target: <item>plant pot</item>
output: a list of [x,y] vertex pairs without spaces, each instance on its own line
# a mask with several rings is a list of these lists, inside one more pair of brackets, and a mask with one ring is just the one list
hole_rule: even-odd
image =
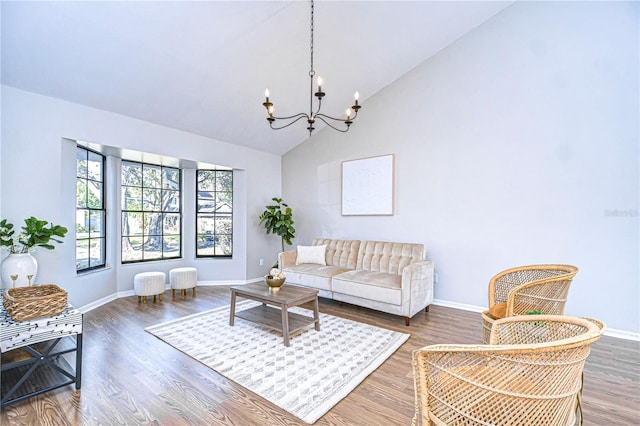
[[29,253],[15,253],[10,255],[2,262],[1,271],[1,276],[4,288],[12,288],[14,285],[10,275],[16,275],[18,276],[15,282],[15,287],[25,287],[29,285],[28,275],[32,275],[30,282],[33,286],[38,270],[38,265],[36,259]]

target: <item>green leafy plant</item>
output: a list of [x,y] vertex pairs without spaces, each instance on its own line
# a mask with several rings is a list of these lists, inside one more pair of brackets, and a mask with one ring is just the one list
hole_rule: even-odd
[[280,198],[275,197],[271,200],[278,204],[266,206],[266,210],[259,216],[260,223],[263,224],[266,230],[267,234],[273,233],[281,237],[282,251],[284,251],[284,244],[292,245],[292,240],[295,236],[295,229],[293,226],[294,222],[292,216],[292,209]]
[[40,220],[32,216],[24,220],[25,224],[19,234],[16,234],[13,224],[9,223],[4,218],[0,223],[0,247],[8,247],[9,252],[13,254],[18,253],[27,253],[36,247],[41,247],[52,251],[56,247],[50,242],[62,243],[63,241],[53,237],[63,238],[68,231],[65,227],[51,223],[45,220]]

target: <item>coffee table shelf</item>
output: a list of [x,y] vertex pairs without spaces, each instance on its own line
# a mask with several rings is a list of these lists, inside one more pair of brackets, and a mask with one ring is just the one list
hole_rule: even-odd
[[[280,309],[265,305],[260,305],[255,307],[234,313],[237,318],[241,318],[254,323],[257,323],[278,331],[282,331],[282,313]],[[289,332],[290,336],[299,330],[307,327],[315,322],[314,318],[290,312],[287,312],[288,316]]]
[[[252,322],[257,323],[282,332],[285,346],[289,346],[289,341],[291,334],[313,323],[316,331],[320,331],[320,325],[318,307],[318,290],[284,284],[277,290],[271,290],[264,284],[252,283],[244,285],[231,287],[231,300],[229,325],[234,326],[235,316]],[[261,302],[263,304],[237,313],[235,309],[237,296]],[[289,312],[289,307],[300,306],[312,302],[313,318]],[[268,305],[279,306],[275,308]]]

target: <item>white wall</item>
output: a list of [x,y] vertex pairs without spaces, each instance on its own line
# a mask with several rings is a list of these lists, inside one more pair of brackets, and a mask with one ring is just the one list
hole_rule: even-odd
[[[259,259],[274,258],[279,249],[279,240],[266,236],[257,219],[272,197],[280,194],[281,174],[279,157],[111,113],[8,87],[2,86],[1,194],[2,198],[0,217],[9,219],[17,228],[30,215],[66,226],[70,231],[64,242],[53,251],[39,250],[35,255],[39,263],[38,283],[55,283],[68,290],[70,301],[77,306],[83,306],[100,299],[133,288],[133,275],[139,271],[158,270],[166,272],[174,266],[192,265],[198,267],[199,281],[228,282],[243,282],[263,276],[266,266],[259,267]],[[234,167],[234,259],[196,259],[191,237],[185,235],[182,260],[122,265],[119,261],[119,211],[117,203],[111,203],[108,223],[110,232],[108,269],[79,276],[75,273],[75,144],[69,140],[79,140],[179,159]],[[186,203],[183,218],[184,232],[193,232],[194,209]],[[185,194],[193,193],[193,171],[186,170],[184,175],[192,184],[185,184]],[[118,199],[117,179],[112,177],[110,199]],[[110,167],[117,171],[118,158],[109,158]]]
[[[324,130],[283,157],[283,196],[295,210],[298,244],[309,244],[313,237],[372,239],[425,243],[428,258],[435,260],[439,281],[434,292],[438,300],[480,307],[487,305],[487,285],[491,276],[508,267],[538,263],[569,263],[580,268],[570,292],[566,313],[602,318],[610,328],[632,333],[639,333],[639,273],[638,162],[639,88],[638,3],[606,2],[517,2],[366,101],[351,131],[345,135]],[[396,156],[395,215],[379,217],[341,217],[340,210],[341,161],[392,153]]]

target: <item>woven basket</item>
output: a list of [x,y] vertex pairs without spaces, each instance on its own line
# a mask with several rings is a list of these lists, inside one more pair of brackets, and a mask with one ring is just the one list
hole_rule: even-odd
[[59,314],[64,310],[67,305],[67,292],[53,284],[44,284],[35,286],[14,288],[5,290],[3,303],[6,310],[13,320],[19,322],[41,317],[54,316]]

